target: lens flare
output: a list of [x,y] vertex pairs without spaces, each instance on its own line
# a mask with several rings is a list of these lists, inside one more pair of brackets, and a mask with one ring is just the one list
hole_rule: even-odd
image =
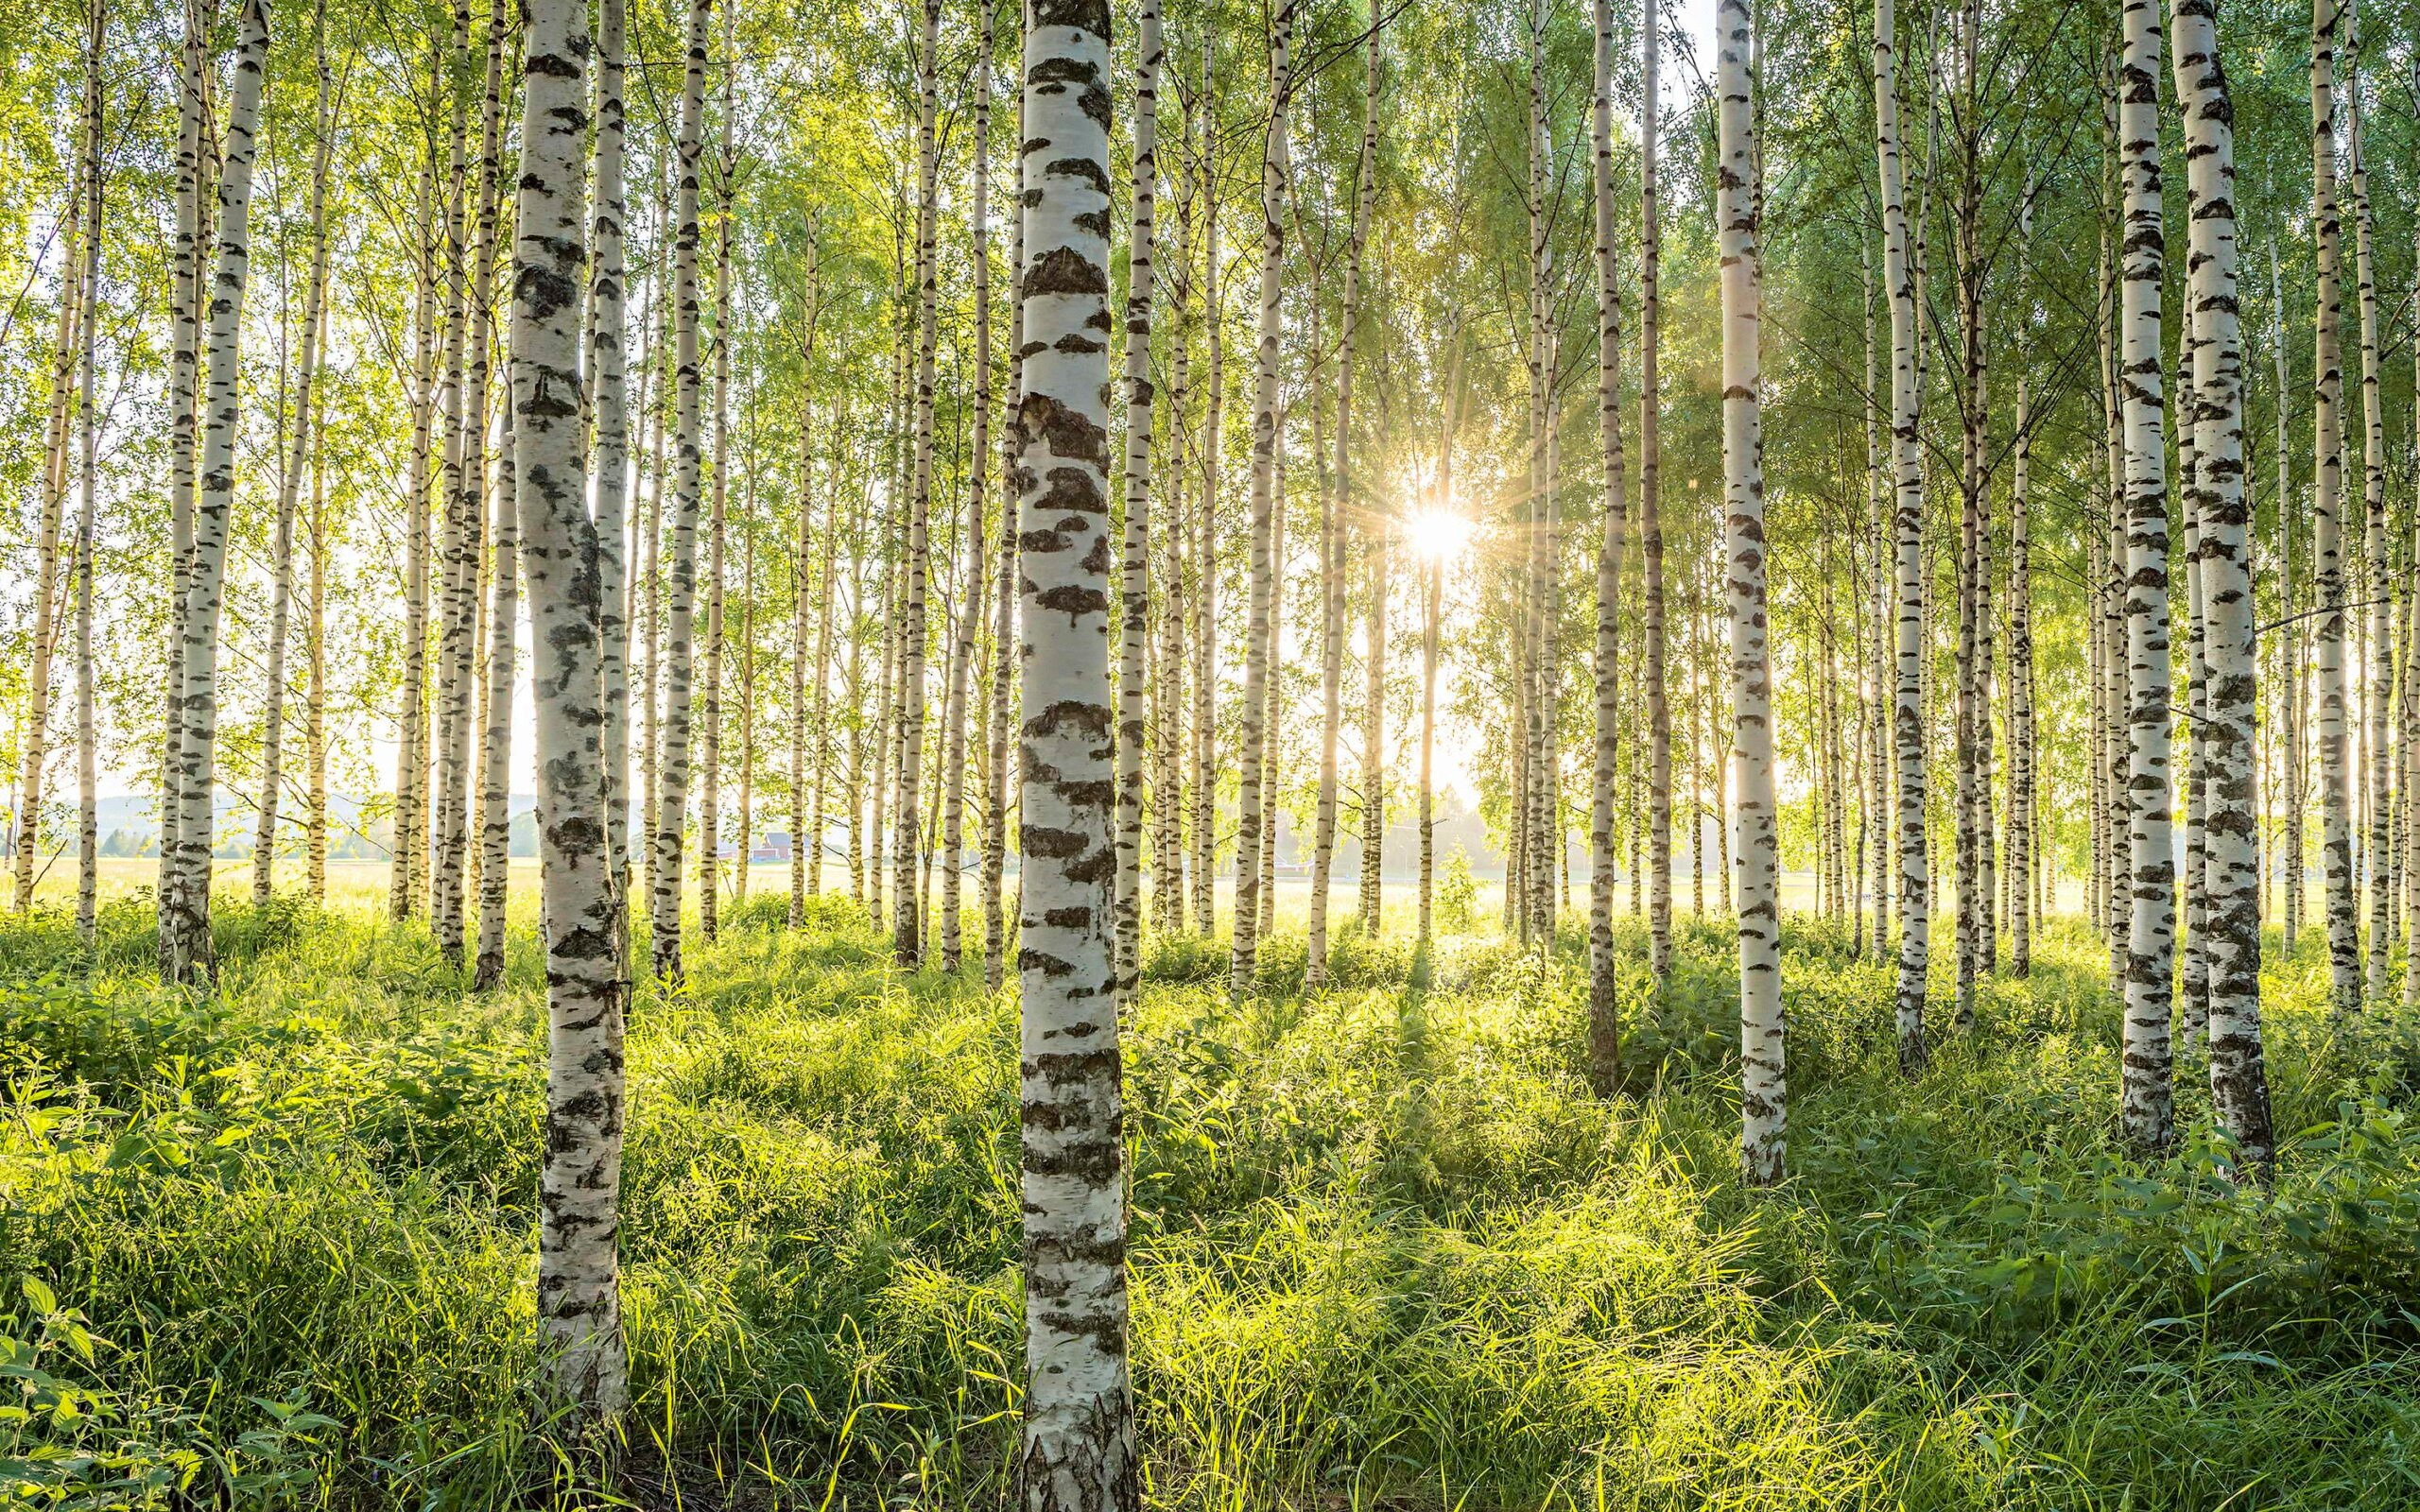
[[1452,558],[1465,548],[1476,527],[1474,522],[1462,515],[1440,510],[1428,510],[1411,516],[1405,521],[1403,528],[1407,540],[1413,551],[1422,557],[1441,562]]

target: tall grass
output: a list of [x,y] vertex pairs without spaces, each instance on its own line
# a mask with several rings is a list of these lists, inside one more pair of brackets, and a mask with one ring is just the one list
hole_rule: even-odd
[[[2273,1191],[2241,1185],[2205,1121],[2169,1162],[2132,1164],[2115,1143],[2117,1023],[2088,936],[2054,928],[2031,981],[1991,983],[1971,1033],[1944,1035],[1924,1082],[1896,1074],[1887,974],[1820,923],[1789,930],[1792,1181],[1770,1194],[1738,1188],[1730,941],[1717,926],[1685,928],[1672,982],[1625,981],[1626,1091],[1604,1104],[1584,1090],[1578,939],[1543,962],[1485,935],[1448,938],[1416,963],[1396,919],[1384,938],[1340,937],[1332,990],[1303,996],[1299,937],[1274,942],[1267,997],[1231,1005],[1214,944],[1157,943],[1127,1047],[1136,1383],[1153,1505],[1175,1508],[2388,1508],[2420,1502],[2420,1133],[2405,1109],[2420,1061],[2412,1025],[2383,1008],[2346,1032],[2327,1024],[2316,955],[2279,964],[2268,986],[2284,1170]],[[933,972],[902,979],[857,911],[832,900],[797,934],[770,898],[735,910],[678,994],[643,989],[632,1008],[624,1239],[635,1397],[617,1454],[597,1457],[559,1430],[533,1388],[532,1247],[544,991],[526,919],[501,991],[470,998],[421,933],[345,911],[219,909],[220,993],[210,1001],[149,987],[147,907],[113,904],[89,972],[63,918],[0,922],[0,1361],[31,1394],[0,1451],[24,1500],[196,1498],[229,1506],[1004,1506],[1021,1355],[1013,997]],[[2179,1103],[2198,1122],[2208,1099],[2187,1065]]]

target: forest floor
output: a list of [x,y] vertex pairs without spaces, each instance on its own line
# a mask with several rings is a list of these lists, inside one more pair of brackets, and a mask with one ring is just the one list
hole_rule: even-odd
[[[1156,948],[1127,1045],[1136,1389],[1153,1507],[1328,1509],[2405,1508],[2420,1503],[2420,1126],[2406,1109],[2420,1074],[2420,1027],[2384,1010],[2332,1032],[2320,1006],[2316,932],[2269,983],[2271,1074],[2286,1147],[2273,1191],[2230,1182],[2195,1064],[2179,1067],[2187,1140],[2166,1164],[2130,1164],[2114,1143],[2118,1021],[2098,988],[2105,956],[2078,925],[2058,925],[2031,980],[1988,983],[1972,1028],[1937,1025],[1933,1072],[1910,1085],[1894,1069],[1888,975],[1816,920],[1789,928],[1790,1183],[1762,1195],[1739,1189],[1729,934],[1693,924],[1660,1001],[1638,971],[1627,985],[1626,1095],[1601,1104],[1582,1084],[1579,938],[1546,965],[1484,934],[1443,939],[1417,988],[1404,915],[1379,941],[1343,935],[1333,990],[1301,994],[1299,921],[1270,952],[1270,995],[1238,1008],[1219,990],[1224,956],[1184,938]],[[635,1405],[605,1467],[543,1418],[530,1384],[543,982],[525,918],[502,990],[471,998],[418,929],[391,929],[370,907],[218,909],[222,992],[209,1003],[151,988],[147,903],[112,902],[89,980],[60,913],[0,925],[0,1371],[21,1380],[27,1412],[0,1406],[0,1479],[75,1497],[186,1481],[205,1505],[991,1508],[1006,1499],[1020,1354],[1014,999],[934,971],[903,980],[853,907],[827,900],[799,934],[763,896],[734,909],[680,995],[635,1002],[623,1238]]]

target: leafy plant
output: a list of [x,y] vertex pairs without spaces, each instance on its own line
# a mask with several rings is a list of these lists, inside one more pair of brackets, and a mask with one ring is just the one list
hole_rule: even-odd
[[1475,927],[1477,916],[1478,885],[1467,851],[1458,844],[1445,861],[1438,885],[1437,900],[1440,923],[1446,933],[1467,933]]

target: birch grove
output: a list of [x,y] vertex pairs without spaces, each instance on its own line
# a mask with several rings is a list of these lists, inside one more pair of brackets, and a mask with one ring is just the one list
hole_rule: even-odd
[[[124,1185],[129,1231],[167,1211],[202,1246],[266,1160],[377,1138],[315,1204],[361,1246],[318,1266],[327,1317],[383,1326],[354,1278],[483,1258],[444,1369],[516,1404],[478,1443],[560,1450],[543,1471],[422,1444],[301,1366],[272,1392],[230,1348],[225,1393],[285,1426],[177,1463],[234,1505],[273,1437],[345,1498],[354,1452],[441,1500],[533,1477],[649,1505],[705,1474],[699,1379],[788,1370],[796,1422],[752,1444],[733,1485],[812,1446],[839,1501],[915,1445],[919,1498],[1124,1511],[1221,1476],[1259,1489],[1295,1449],[1199,1382],[1237,1242],[1288,1223],[1392,1276],[1429,1228],[1476,1252],[1549,1165],[1573,1232],[1638,1195],[1530,1139],[1737,1125],[1737,1162],[1672,1164],[1668,1199],[1827,1203],[1864,1181],[1913,1256],[1836,1307],[2060,1328],[2104,1278],[2008,1228],[2056,1192],[2179,1193],[2216,1249],[2169,1263],[2166,1196],[2140,1208],[2138,1294],[2221,1339],[2191,1371],[2285,1356],[2230,1334],[2306,1248],[2365,1297],[2372,1251],[2329,1227],[2393,1219],[2406,1088],[2397,1051],[2420,982],[2420,310],[2407,17],[2317,0],[2304,23],[2194,0],[2072,12],[2009,0],[1880,0],[1850,16],[1625,1],[947,1],[821,14],[542,0],[392,9],[26,0],[9,80],[0,392],[14,529],[0,545],[0,728],[8,879],[0,1034],[32,1159],[90,1176],[36,1195],[66,1214]],[[66,1326],[125,1272],[57,1242],[25,1349],[95,1404],[21,1424],[43,1475],[143,1415]],[[1287,1370],[1288,1400],[1414,1464],[1448,1432],[1335,1409],[1321,1371]],[[188,1312],[147,1302],[94,1334],[149,1369]],[[398,1247],[397,1194],[436,1201],[465,1237]],[[1389,1216],[1383,1246],[1310,1199],[1344,1187]],[[814,1317],[815,1348],[718,1352],[735,1338]],[[684,1279],[729,1248],[750,1279],[724,1301]],[[1574,1483],[1560,1460],[1545,1481],[1456,1486],[1505,1505]],[[216,1407],[159,1428],[182,1446],[237,1421]],[[1977,1106],[2028,1122],[2021,1152],[1975,1123]],[[726,1207],[777,1166],[785,1185],[739,1222]],[[910,1172],[946,1200],[873,1207]]]

